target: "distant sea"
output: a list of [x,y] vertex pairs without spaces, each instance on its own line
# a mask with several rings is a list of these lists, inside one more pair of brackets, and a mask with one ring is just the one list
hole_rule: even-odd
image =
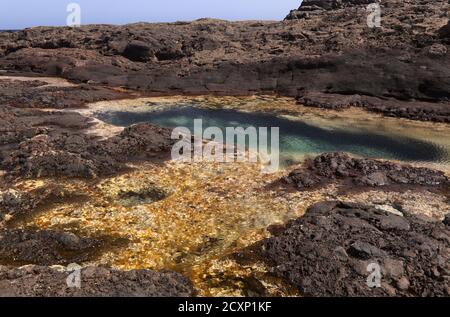
[[21,30],[0,30],[0,32],[14,32],[19,31]]

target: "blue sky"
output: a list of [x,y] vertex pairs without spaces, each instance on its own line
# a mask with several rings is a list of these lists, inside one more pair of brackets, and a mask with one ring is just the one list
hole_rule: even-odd
[[43,25],[65,25],[67,16],[66,8],[69,3],[75,2],[80,4],[82,12],[81,19],[82,24],[104,23],[121,24],[143,21],[148,22],[167,22],[192,20],[204,17],[208,17],[232,20],[282,20],[292,8],[297,8],[302,0],[0,0],[0,29],[15,29]]

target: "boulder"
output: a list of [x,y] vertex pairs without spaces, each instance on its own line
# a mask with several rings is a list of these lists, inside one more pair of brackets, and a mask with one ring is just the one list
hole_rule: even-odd
[[154,56],[154,52],[150,46],[150,45],[142,41],[132,41],[126,45],[122,53],[122,55],[132,61],[137,62],[147,62],[151,60]]
[[303,165],[295,169],[282,179],[285,183],[294,185],[299,189],[305,189],[319,186],[323,186],[330,183],[337,183],[343,186],[365,186],[376,187],[393,185],[414,186],[420,186],[443,187],[448,186],[450,181],[446,175],[440,171],[427,168],[414,167],[410,165],[364,158],[354,158],[345,153],[334,152],[336,153],[324,153],[312,159],[307,160]]
[[[272,237],[265,240],[237,253],[235,257],[237,261],[246,261],[250,258],[265,262],[270,272],[297,288],[302,296],[449,296],[450,289],[445,281],[450,271],[450,248],[448,242],[450,238],[450,228],[439,222],[431,221],[407,214],[402,217],[367,206],[351,204],[335,201],[323,201],[308,207],[305,215],[272,232]],[[368,284],[378,272],[380,279],[379,286]],[[440,233],[431,236],[423,233],[438,231]]]
[[450,39],[450,20],[445,26],[440,29],[439,29],[438,33],[440,38],[445,39]]

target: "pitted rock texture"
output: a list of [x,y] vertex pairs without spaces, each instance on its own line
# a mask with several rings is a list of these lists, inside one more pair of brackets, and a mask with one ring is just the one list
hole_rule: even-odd
[[81,237],[69,232],[43,231],[38,231],[19,229],[10,230],[6,229],[0,231],[0,264],[13,265],[17,266],[29,264],[48,265],[54,265],[58,264],[65,265],[76,262],[80,263],[92,258],[96,250],[100,247],[101,241],[94,239]]
[[[252,247],[251,253],[255,253],[268,265],[272,273],[287,280],[298,288],[303,295],[310,296],[450,296],[450,229],[441,222],[419,218],[406,214],[403,217],[365,206],[332,201],[327,201],[311,206],[303,217],[291,222],[282,228],[272,228],[274,236]],[[367,282],[374,269],[370,265],[379,265],[381,276],[380,287],[369,287]],[[376,280],[371,278],[372,286],[376,286]],[[244,253],[236,258],[246,258]]]
[[341,9],[361,5],[367,5],[375,2],[372,0],[303,0],[301,6],[297,9],[291,11],[285,19],[286,20],[292,20],[308,18],[312,16],[321,14],[324,12],[322,11]]
[[68,287],[67,280],[72,272],[56,267],[28,266],[22,268],[0,267],[0,296],[5,297],[186,297],[194,295],[193,287],[188,280],[178,273],[170,272],[156,272],[149,270],[120,271],[98,267],[86,267],[81,270],[81,287]]
[[43,202],[55,197],[61,197],[65,193],[62,191],[58,191],[58,189],[50,186],[50,187],[36,189],[30,192],[23,192],[12,189],[8,189],[0,192],[0,224],[13,218],[18,217],[25,216],[30,213]]
[[88,103],[105,100],[110,100],[128,97],[126,93],[115,91],[111,89],[89,85],[66,86],[62,87],[48,85],[44,82],[40,81],[38,77],[34,78],[30,78],[30,81],[9,80],[0,80],[0,103],[5,106],[9,106],[17,108],[45,108],[60,109],[80,107]]
[[300,93],[296,98],[299,104],[309,107],[321,108],[322,109],[343,110],[352,107],[361,107],[373,112],[379,113],[389,117],[400,117],[415,120],[441,122],[450,122],[450,107],[444,107],[435,103],[423,101],[403,101],[390,98],[381,98],[357,95],[343,95],[330,93],[310,92],[308,93]]
[[415,167],[408,165],[385,161],[362,158],[354,158],[345,153],[337,152],[332,153],[325,153],[307,161],[300,167],[292,171],[288,176],[283,178],[283,181],[288,184],[292,184],[299,189],[303,189],[312,188],[325,185],[334,182],[343,186],[348,185],[352,187],[357,186],[367,186],[374,187],[394,185],[399,186],[414,186],[437,187],[444,189],[448,189],[450,185],[450,181],[443,172],[426,168]]
[[9,170],[10,174],[28,177],[61,176],[82,177],[95,177],[116,172],[124,167],[125,163],[134,160],[150,158],[159,153],[168,153],[173,143],[170,137],[170,130],[147,123],[140,123],[126,128],[118,135],[101,141],[97,137],[81,133],[71,132],[61,132],[37,135],[18,144],[16,148],[5,153],[2,165],[5,169]]
[[441,28],[438,33],[441,38],[445,39],[450,40],[450,20],[446,25]]

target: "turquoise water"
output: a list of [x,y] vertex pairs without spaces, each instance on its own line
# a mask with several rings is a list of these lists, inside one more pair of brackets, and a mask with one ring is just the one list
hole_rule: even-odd
[[288,165],[294,163],[305,155],[336,151],[344,151],[360,156],[375,158],[393,159],[411,162],[427,162],[446,163],[450,162],[450,148],[422,139],[395,135],[389,136],[385,133],[381,134],[374,132],[360,131],[353,129],[322,128],[300,120],[291,120],[270,114],[256,113],[248,113],[226,109],[208,109],[193,107],[182,107],[148,112],[132,112],[122,111],[106,112],[97,114],[98,118],[108,123],[120,126],[126,126],[141,122],[149,122],[171,128],[180,126],[187,127],[193,132],[193,119],[203,119],[203,128],[213,126],[221,128],[225,136],[225,127],[280,127],[280,158],[283,165]]

